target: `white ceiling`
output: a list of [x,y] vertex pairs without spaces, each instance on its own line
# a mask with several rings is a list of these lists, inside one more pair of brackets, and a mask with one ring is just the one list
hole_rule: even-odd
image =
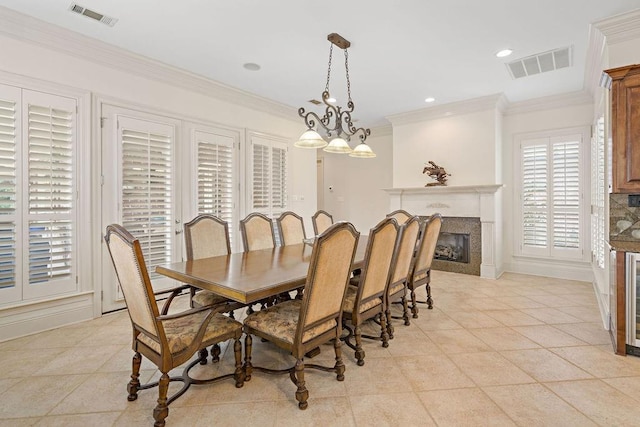
[[[325,86],[330,43],[325,39],[329,33],[337,32],[350,41],[349,58],[352,94],[358,126],[371,127],[386,124],[385,116],[502,92],[510,102],[582,90],[590,23],[640,7],[640,0],[542,0],[530,1],[506,0],[331,0],[319,1],[297,0],[170,0],[77,0],[78,4],[119,20],[113,28],[69,11],[71,0],[0,0],[0,5],[226,84],[295,107],[310,107],[309,99],[319,99]],[[516,59],[566,46],[573,46],[573,67],[513,80],[504,64]],[[343,52],[335,48],[330,92],[344,105],[346,96]],[[494,53],[506,47],[515,52],[509,58],[497,59]],[[261,71],[247,71],[242,65],[250,62],[260,64]],[[427,105],[423,100],[428,96],[436,97],[436,103]]]

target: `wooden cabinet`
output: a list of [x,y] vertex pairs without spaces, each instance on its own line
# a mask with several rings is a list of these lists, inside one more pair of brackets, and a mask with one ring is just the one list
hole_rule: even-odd
[[604,71],[612,78],[612,90],[611,94],[613,151],[612,156],[612,181],[613,193],[640,193],[640,65],[632,65]]

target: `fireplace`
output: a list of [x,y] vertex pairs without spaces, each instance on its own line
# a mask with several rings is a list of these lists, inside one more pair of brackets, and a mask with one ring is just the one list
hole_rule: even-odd
[[488,185],[452,186],[441,186],[386,189],[390,197],[389,212],[402,208],[411,213],[427,217],[436,212],[442,214],[443,218],[441,233],[449,233],[468,234],[469,257],[467,262],[456,262],[451,260],[433,259],[433,269],[476,275],[486,278],[498,278],[501,272],[502,248],[501,191],[502,185]]
[[470,253],[469,240],[470,234],[460,233],[440,232],[434,254],[434,259],[453,262],[464,263],[469,263]]

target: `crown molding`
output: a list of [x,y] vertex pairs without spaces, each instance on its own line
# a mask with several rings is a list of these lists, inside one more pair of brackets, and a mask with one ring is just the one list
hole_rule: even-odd
[[37,45],[109,67],[181,88],[241,106],[257,110],[291,120],[297,120],[298,116],[296,108],[223,84],[213,80],[114,46],[101,41],[34,18],[0,6],[0,34]]
[[533,112],[580,105],[593,104],[593,96],[585,90],[538,98],[510,104],[504,112],[506,116]]
[[505,101],[502,93],[492,95],[431,107],[421,109],[393,115],[385,117],[395,126],[418,122],[467,114],[487,110],[504,108]]
[[617,15],[594,22],[593,26],[602,32],[606,38],[606,43],[610,45],[622,42],[640,37],[640,8],[632,11]]

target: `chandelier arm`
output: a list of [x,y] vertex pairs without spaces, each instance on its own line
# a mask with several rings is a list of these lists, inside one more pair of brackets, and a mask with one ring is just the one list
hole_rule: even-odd
[[305,113],[305,109],[302,107],[298,109],[298,115],[304,119],[305,123],[309,129],[313,129],[316,124],[316,120],[318,123],[322,123],[323,119],[320,118],[315,112],[311,111]]

